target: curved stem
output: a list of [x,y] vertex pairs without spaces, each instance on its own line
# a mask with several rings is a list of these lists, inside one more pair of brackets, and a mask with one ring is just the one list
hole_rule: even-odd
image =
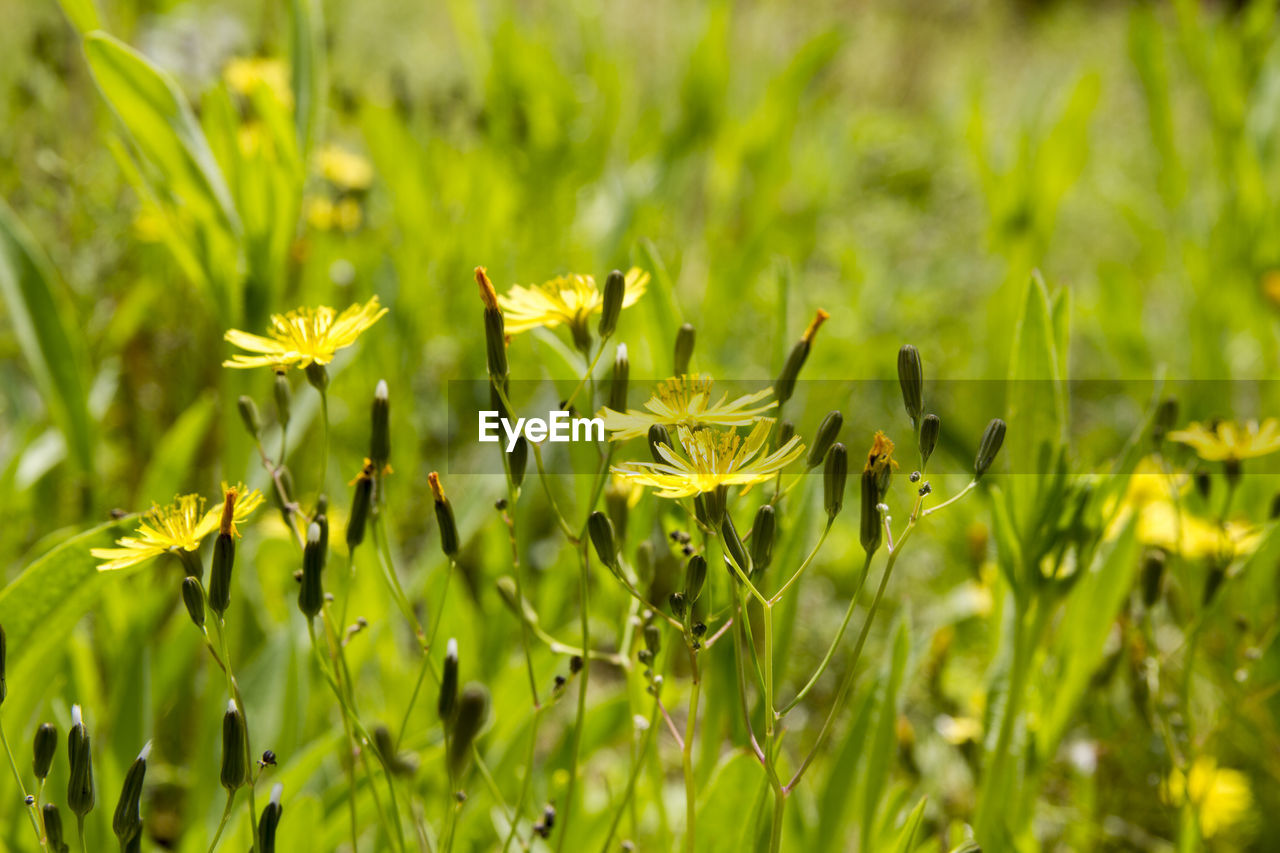
[[[4,726],[0,725],[0,744],[2,744],[15,780],[25,801],[28,795],[19,770],[3,730]],[[47,849],[46,841],[41,830],[37,812],[38,803],[34,803],[26,808],[39,845]]]
[[[572,810],[579,767],[582,737],[585,723],[587,693],[588,689],[590,666],[589,660],[584,660],[579,676],[579,687],[576,717],[572,740],[569,776],[565,798],[564,821],[567,825]],[[582,649],[590,649],[589,604],[589,559],[587,549],[587,543],[583,542],[579,549],[580,553],[580,567],[579,584]],[[557,851],[562,850],[564,842],[568,835],[563,826],[557,838]]]
[[[215,834],[211,843],[208,849],[208,853],[213,853],[217,846],[231,814],[233,810],[235,793],[235,788],[228,791],[227,801]],[[83,848],[83,822],[81,818],[81,843]]]
[[788,580],[783,584],[769,601],[770,606],[778,603],[789,587],[793,585],[801,576],[810,564],[824,543],[832,527],[835,518],[829,518],[818,540],[803,562]]

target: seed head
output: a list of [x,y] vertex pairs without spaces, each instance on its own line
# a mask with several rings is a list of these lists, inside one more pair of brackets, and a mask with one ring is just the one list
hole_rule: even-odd
[[625,344],[620,343],[617,348],[614,366],[609,388],[608,407],[615,411],[622,412],[626,411],[629,374],[629,362],[627,348]]
[[262,853],[275,853],[275,843],[277,828],[282,815],[282,807],[281,803],[283,788],[282,783],[278,783],[273,786],[269,802],[262,812],[257,830],[258,842],[258,850]]

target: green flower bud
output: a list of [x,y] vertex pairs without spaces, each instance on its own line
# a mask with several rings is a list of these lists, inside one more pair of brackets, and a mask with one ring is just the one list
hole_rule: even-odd
[[612,570],[617,570],[617,550],[613,525],[606,514],[600,511],[594,511],[588,518],[587,526],[589,535],[601,563]]
[[608,407],[616,412],[626,412],[629,372],[629,364],[627,348],[625,344],[620,343],[617,348],[614,366],[609,387],[609,397]]
[[373,487],[374,483],[371,470],[374,466],[372,462],[357,476],[355,481],[352,502],[346,530],[346,541],[349,551],[352,551],[363,542],[368,517],[372,501]]
[[772,553],[776,529],[776,515],[773,505],[765,503],[758,509],[753,524],[750,544],[751,548],[750,555],[754,573],[753,577],[761,574],[771,565]]
[[246,395],[241,395],[238,399],[238,409],[246,429],[253,438],[260,438],[262,427],[260,414],[254,400]]
[[686,599],[684,593],[678,592],[673,592],[669,598],[669,602],[673,615],[678,619],[683,619],[687,609]]
[[879,510],[880,496],[877,484],[877,473],[871,469],[865,469],[861,476],[860,543],[869,557],[880,547],[882,536],[881,515]]
[[57,747],[58,733],[56,727],[50,723],[44,723],[38,728],[33,741],[33,770],[36,778],[42,780],[48,777]]
[[[727,554],[744,574],[750,576],[752,572],[752,565],[750,557],[736,529],[731,513],[725,511],[721,526],[721,537]],[[729,573],[736,575],[731,569]]]
[[658,450],[658,445],[664,445],[671,449],[672,445],[670,435],[667,429],[662,424],[654,424],[649,427],[648,434],[648,442],[651,455],[654,461],[658,463],[665,463],[668,461],[662,457]]
[[431,472],[428,476],[430,486],[433,493],[435,514],[440,532],[442,550],[445,555],[451,558],[455,556],[459,549],[459,539],[452,507],[440,483],[438,472]]
[[526,470],[529,452],[528,440],[521,433],[508,456],[508,464],[512,483],[516,489],[521,487]]
[[325,366],[313,361],[306,365],[304,369],[304,374],[309,382],[319,393],[324,394],[327,390],[329,382],[329,374]]
[[928,414],[921,420],[919,431],[919,450],[922,461],[922,467],[926,464],[936,446],[940,431],[940,420],[936,414]]
[[203,579],[203,563],[198,551],[189,551],[183,548],[180,548],[174,551],[182,565],[186,576],[194,577],[198,579]]
[[727,486],[719,486],[711,491],[702,493],[697,497],[701,498],[706,516],[704,522],[708,527],[716,528],[720,526],[726,510]]
[[215,541],[208,594],[208,607],[220,616],[229,608],[230,588],[235,556],[235,544],[232,536],[228,533],[220,533]]
[[282,814],[282,807],[281,802],[283,790],[283,785],[277,782],[272,789],[270,799],[261,815],[257,832],[258,840],[258,853],[275,853],[275,842],[277,830]]
[[231,698],[223,719],[220,782],[230,793],[246,783],[248,771],[246,755],[246,744],[247,734],[244,716],[235,700]]
[[291,415],[291,388],[287,375],[284,371],[278,371],[275,375],[273,390],[277,413],[277,419],[283,428],[287,428]]
[[606,280],[603,293],[601,317],[598,328],[598,334],[602,340],[610,337],[614,331],[623,306],[626,288],[625,277],[618,269],[610,272]]
[[184,604],[191,619],[198,628],[203,628],[205,621],[205,607],[204,594],[200,583],[195,577],[185,577],[182,583],[182,596]]
[[900,348],[898,355],[898,375],[905,408],[913,424],[917,424],[923,412],[923,373],[921,359],[918,351],[913,345],[905,345]]
[[794,423],[788,420],[783,420],[778,425],[777,447],[785,446],[795,434],[795,428]]
[[447,644],[445,658],[441,676],[440,687],[437,708],[441,720],[447,730],[452,727],[454,713],[457,705],[458,681],[459,667],[457,642],[455,638],[450,638]]
[[1152,427],[1152,437],[1154,444],[1158,445],[1162,444],[1166,435],[1177,423],[1179,412],[1179,404],[1177,398],[1167,397],[1160,401],[1153,418]]
[[322,493],[318,495],[313,521],[320,527],[320,537],[319,541],[321,553],[327,555],[329,549],[329,540],[330,528],[327,516],[328,499],[326,494]]
[[653,622],[649,622],[644,628],[643,635],[645,646],[651,657],[656,657],[661,648],[661,640],[662,634],[661,629],[657,623]]
[[67,796],[67,803],[73,814],[82,820],[94,807],[95,799],[90,737],[83,722],[82,711],[79,705],[73,705],[72,710],[73,725],[68,738],[69,770]]
[[1162,589],[1167,560],[1167,554],[1163,549],[1157,548],[1147,549],[1143,557],[1141,576],[1142,599],[1145,607],[1150,608],[1154,606],[1159,599]]
[[1210,566],[1206,576],[1203,590],[1201,603],[1202,607],[1207,607],[1212,603],[1227,577],[1227,567],[1219,562],[1215,562]]
[[472,683],[465,686],[459,695],[451,739],[449,743],[447,761],[450,777],[456,780],[466,768],[468,759],[474,742],[486,723],[489,715],[489,692],[481,685]]
[[707,562],[701,554],[694,554],[687,563],[685,586],[682,602],[685,606],[690,607],[696,603],[699,598],[705,582],[707,571]]
[[56,805],[49,803],[43,806],[43,823],[45,830],[45,836],[51,853],[68,853],[69,846],[64,839],[63,825],[59,811]]
[[321,540],[320,526],[314,522],[309,527],[303,558],[303,573],[299,592],[298,605],[301,612],[309,618],[313,618],[322,610],[323,602],[322,573],[326,559]]
[[506,350],[506,340],[503,315],[497,300],[496,292],[483,267],[476,267],[475,276],[485,308],[484,313],[484,321],[488,370],[491,377],[497,380],[505,380],[508,374],[508,366]]
[[113,816],[112,828],[119,842],[122,853],[132,849],[135,841],[140,838],[143,826],[140,810],[141,797],[143,792],[147,761],[152,745],[148,742],[128,769],[122,787],[120,797]]
[[386,380],[380,380],[376,386],[371,412],[371,441],[369,457],[375,472],[381,472],[388,462],[390,453],[389,396]]
[[684,322],[677,332],[674,351],[673,375],[677,377],[687,374],[696,339],[696,331],[694,326]]
[[811,469],[816,467],[824,461],[828,451],[837,439],[843,423],[842,414],[838,411],[832,411],[826,415],[817,430],[814,441],[809,450],[807,465]]
[[774,395],[780,405],[788,401],[794,392],[795,383],[811,349],[812,342],[819,328],[830,317],[826,312],[820,309],[802,337],[792,348],[777,379],[774,383]]
[[824,470],[824,505],[829,518],[834,519],[840,512],[842,508],[848,470],[848,460],[846,447],[841,443],[836,443],[830,449],[826,456]]
[[975,481],[981,478],[991,465],[999,451],[1004,439],[1006,431],[1006,423],[997,417],[989,423],[984,432],[975,458],[974,477]]

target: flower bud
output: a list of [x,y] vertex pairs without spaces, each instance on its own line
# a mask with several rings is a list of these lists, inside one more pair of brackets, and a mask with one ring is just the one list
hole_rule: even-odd
[[464,687],[459,695],[451,739],[449,743],[447,761],[450,777],[456,779],[466,767],[473,743],[485,725],[489,714],[489,691],[481,685],[471,682]]
[[997,417],[989,423],[984,432],[975,459],[974,478],[975,482],[984,475],[998,454],[1006,433],[1006,423]]
[[698,497],[701,499],[706,519],[699,519],[709,527],[718,528],[725,514],[727,495],[727,487],[722,485],[710,491],[701,493]]
[[198,579],[202,579],[204,569],[202,560],[198,550],[188,550],[184,548],[179,548],[174,552],[182,564],[186,576],[194,577]]
[[626,412],[629,371],[628,349],[625,344],[620,343],[617,348],[614,366],[609,387],[608,408],[621,412]]
[[329,522],[327,517],[328,499],[326,493],[320,493],[317,498],[315,512],[312,520],[320,527],[320,549],[323,554],[327,555],[329,548],[329,535],[330,531]]
[[1152,439],[1157,446],[1163,443],[1165,437],[1177,422],[1179,411],[1179,404],[1177,399],[1173,397],[1166,397],[1158,404],[1152,422]]
[[678,619],[683,619],[687,609],[685,594],[681,592],[673,592],[669,598],[669,602],[673,615]]
[[435,514],[440,531],[442,552],[447,556],[452,558],[456,555],[459,549],[458,535],[452,507],[440,484],[438,472],[431,472],[428,477],[430,486],[433,493]]
[[140,807],[147,762],[152,744],[148,742],[128,769],[122,787],[120,797],[113,816],[112,827],[123,851],[129,848],[141,835],[143,824],[140,813]]
[[241,395],[238,399],[238,410],[246,429],[253,438],[260,438],[262,427],[260,414],[256,404],[252,398],[246,395]]
[[452,726],[454,713],[456,709],[457,701],[459,667],[457,642],[455,638],[450,638],[447,644],[445,658],[441,676],[437,708],[440,718],[447,730]]
[[927,463],[936,446],[940,431],[940,420],[936,414],[929,414],[924,416],[919,428],[919,449],[922,467]]
[[389,394],[386,380],[381,380],[377,383],[371,410],[371,441],[369,457],[375,471],[381,472],[388,462],[390,451]]
[[785,446],[795,434],[795,428],[794,423],[789,420],[783,420],[778,425],[777,447]]
[[651,658],[656,657],[661,648],[661,642],[662,634],[660,626],[655,622],[652,621],[645,625],[643,632],[643,636],[646,648],[650,654]]
[[195,577],[185,577],[182,583],[182,596],[184,604],[191,619],[197,628],[203,628],[205,621],[205,607],[204,594],[200,583]]
[[[750,557],[736,529],[731,513],[725,511],[721,526],[721,536],[726,553],[744,574],[750,576],[752,572],[752,565]],[[730,574],[737,576],[730,568]]]
[[352,551],[363,542],[368,517],[372,502],[374,462],[370,461],[355,479],[352,502],[346,530],[346,541],[349,551]]
[[508,456],[508,463],[512,484],[517,490],[521,487],[526,470],[529,452],[529,445],[525,436],[521,433]]
[[1201,607],[1207,607],[1212,603],[1227,577],[1227,567],[1220,562],[1215,560],[1210,566],[1206,576],[1202,594]]
[[304,374],[309,382],[319,393],[324,394],[327,390],[329,382],[329,374],[325,366],[317,362],[312,361],[305,366],[304,370]]
[[283,788],[282,783],[277,783],[272,788],[269,802],[263,810],[259,822],[257,833],[258,842],[257,847],[257,853],[275,853],[275,843],[277,828],[282,815],[282,807],[281,803]]
[[625,276],[618,270],[612,270],[606,280],[603,293],[601,317],[598,328],[598,334],[602,340],[610,337],[614,331],[623,305],[626,289]]
[[69,846],[64,839],[63,827],[59,810],[55,804],[50,803],[43,805],[43,824],[45,831],[45,837],[48,843],[51,853],[67,853]]
[[687,374],[696,339],[696,331],[694,326],[685,322],[677,331],[674,350],[673,375],[677,377]]
[[288,427],[291,415],[291,387],[286,373],[282,370],[276,372],[273,388],[274,397],[277,413],[277,418],[283,429]]
[[824,468],[824,506],[829,518],[833,519],[841,512],[848,471],[847,451],[843,443],[836,443],[831,447],[826,456]]
[[860,543],[869,557],[880,547],[882,536],[881,516],[879,511],[880,495],[877,486],[877,473],[871,469],[864,469],[861,476]]
[[701,554],[694,554],[687,563],[685,586],[682,602],[686,607],[691,607],[697,602],[703,588],[707,572],[707,562]]
[[484,321],[488,370],[491,377],[498,380],[505,380],[508,374],[504,320],[503,315],[497,300],[496,292],[483,267],[476,267],[475,278],[480,288],[482,300],[484,304]]
[[48,777],[57,746],[58,734],[56,727],[50,723],[44,723],[37,729],[33,743],[33,770],[36,778],[42,780]]
[[898,375],[905,408],[913,424],[918,424],[923,411],[923,375],[921,359],[918,351],[913,345],[905,345],[900,348],[898,355]]
[[1143,605],[1149,609],[1154,606],[1159,599],[1162,589],[1167,560],[1167,554],[1163,549],[1157,548],[1147,549],[1143,557],[1143,563],[1141,573],[1141,584]]
[[776,515],[773,505],[765,503],[758,509],[753,524],[750,543],[751,549],[750,554],[755,577],[766,571],[771,562],[776,528]]
[[795,383],[811,349],[812,342],[819,328],[829,317],[828,313],[819,309],[803,336],[792,348],[777,379],[774,383],[774,395],[780,405],[788,401],[794,392]]
[[230,588],[235,556],[235,544],[232,536],[228,533],[222,532],[215,540],[208,593],[208,607],[220,616],[229,608]]
[[303,573],[299,592],[298,605],[301,612],[309,618],[313,618],[322,610],[323,602],[322,573],[325,563],[326,555],[322,547],[320,526],[314,522],[309,525],[303,558]]
[[658,452],[658,445],[665,445],[669,448],[672,447],[670,435],[667,429],[661,424],[655,424],[650,425],[648,432],[648,440],[650,452],[654,461],[658,463],[666,464],[667,460]]
[[90,737],[83,722],[82,711],[79,705],[73,705],[72,710],[73,726],[69,733],[68,740],[69,770],[67,796],[67,803],[73,814],[82,819],[91,811],[95,803],[95,792],[93,776]]
[[827,452],[834,443],[840,432],[843,421],[842,414],[838,411],[831,411],[824,418],[817,430],[813,444],[810,448],[807,460],[807,466],[812,469],[822,463],[826,456]]
[[612,570],[616,570],[618,561],[614,527],[606,514],[600,511],[594,511],[588,518],[587,526],[589,535],[601,563]]
[[246,753],[246,741],[247,735],[243,713],[234,699],[230,699],[223,719],[220,782],[230,793],[245,783],[248,771]]

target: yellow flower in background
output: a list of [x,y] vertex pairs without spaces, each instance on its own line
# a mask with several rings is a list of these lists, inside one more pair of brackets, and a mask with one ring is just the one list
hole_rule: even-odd
[[746,491],[756,484],[770,479],[801,455],[804,449],[798,436],[794,436],[783,446],[770,454],[761,454],[770,432],[770,422],[761,419],[745,440],[734,430],[720,431],[709,429],[691,430],[682,426],[677,429],[684,456],[665,444],[658,446],[658,452],[666,462],[631,462],[613,466],[611,471],[623,480],[656,489],[658,497],[677,498],[715,491],[720,486],[744,486]]
[[320,149],[315,156],[316,167],[318,172],[325,180],[342,189],[353,191],[367,190],[372,184],[374,173],[372,164],[364,157],[333,144],[327,144]]
[[1191,446],[1200,458],[1209,461],[1238,461],[1267,455],[1280,450],[1280,421],[1269,417],[1260,424],[1253,419],[1241,425],[1231,421],[1222,421],[1205,425],[1193,422],[1187,429],[1170,432],[1167,437],[1171,440]]
[[204,538],[219,528],[226,508],[231,506],[231,515],[228,521],[229,533],[239,535],[236,525],[246,520],[263,502],[263,495],[257,490],[247,490],[242,484],[230,489],[224,484],[224,502],[206,511],[205,498],[194,494],[179,496],[167,507],[154,507],[141,518],[136,536],[119,538],[116,548],[91,548],[91,556],[106,561],[97,566],[100,571],[119,570],[132,567],[167,552],[198,550]]
[[330,363],[337,351],[351,345],[387,312],[374,296],[364,305],[354,304],[337,316],[332,308],[325,306],[314,308],[300,308],[283,315],[273,315],[268,338],[238,330],[228,330],[224,337],[229,342],[256,355],[237,354],[222,363],[224,367],[241,368],[294,366],[303,369],[313,363],[323,365]]
[[[497,297],[504,316],[506,334],[516,334],[541,326],[553,328],[563,323],[577,329],[584,329],[590,315],[601,312],[604,297],[592,275],[571,274],[555,278],[542,284],[527,287],[516,285],[506,294]],[[644,293],[650,278],[650,274],[637,268],[630,268],[625,275],[624,308],[633,305]]]
[[1253,800],[1248,778],[1238,770],[1220,767],[1212,756],[1201,756],[1195,760],[1187,774],[1177,768],[1170,774],[1165,787],[1166,798],[1176,806],[1189,801],[1196,810],[1202,835],[1209,838],[1244,821],[1251,813]]
[[258,57],[238,57],[230,60],[224,68],[223,77],[228,86],[236,93],[247,97],[252,96],[258,87],[265,87],[283,104],[292,108],[293,100],[289,71],[285,63],[281,59]]
[[772,394],[772,387],[756,393],[744,395],[729,402],[727,394],[722,395],[718,401],[711,403],[711,390],[713,381],[710,377],[686,375],[665,380],[659,383],[653,395],[644,405],[646,411],[630,410],[624,413],[605,408],[600,413],[613,440],[625,440],[646,435],[652,425],[695,428],[700,426],[713,425],[733,427],[749,425],[759,419],[763,413],[777,406],[776,400],[760,406],[754,406]]

